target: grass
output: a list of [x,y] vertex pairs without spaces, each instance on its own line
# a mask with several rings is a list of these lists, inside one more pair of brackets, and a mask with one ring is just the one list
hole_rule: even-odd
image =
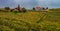
[[60,9],[56,11],[56,8],[55,11],[51,9],[52,10],[50,10],[47,12],[42,12],[30,11],[23,13],[11,12],[0,12],[0,31],[60,31],[60,12],[59,11]]

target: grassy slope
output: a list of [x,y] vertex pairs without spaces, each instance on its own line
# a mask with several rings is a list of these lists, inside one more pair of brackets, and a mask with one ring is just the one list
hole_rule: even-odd
[[12,12],[0,12],[0,30],[7,31],[60,31],[60,22],[59,24],[60,20],[60,13],[57,9],[57,13],[55,9],[55,11],[50,10],[52,11],[44,12],[32,12],[20,13],[15,14]]

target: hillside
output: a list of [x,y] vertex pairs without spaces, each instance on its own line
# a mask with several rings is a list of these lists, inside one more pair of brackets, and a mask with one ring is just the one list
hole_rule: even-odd
[[0,31],[60,31],[60,10],[55,10],[57,9],[53,10],[52,9],[47,12],[39,12],[33,11],[29,11],[25,13],[20,13],[8,12],[0,12]]

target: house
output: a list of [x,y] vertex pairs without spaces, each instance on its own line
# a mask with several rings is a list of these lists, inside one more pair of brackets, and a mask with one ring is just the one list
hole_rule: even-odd
[[36,10],[38,11],[42,9],[41,8],[40,6],[36,6],[35,9]]
[[11,9],[11,11],[22,11],[22,6],[21,8],[19,4],[18,7]]
[[35,9],[37,11],[43,11],[48,9],[48,7],[45,8],[40,6],[36,6]]

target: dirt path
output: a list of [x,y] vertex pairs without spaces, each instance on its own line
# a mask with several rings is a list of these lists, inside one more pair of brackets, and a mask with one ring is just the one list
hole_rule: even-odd
[[47,12],[43,13],[43,14],[37,22],[38,23],[39,23],[45,20],[47,16]]

